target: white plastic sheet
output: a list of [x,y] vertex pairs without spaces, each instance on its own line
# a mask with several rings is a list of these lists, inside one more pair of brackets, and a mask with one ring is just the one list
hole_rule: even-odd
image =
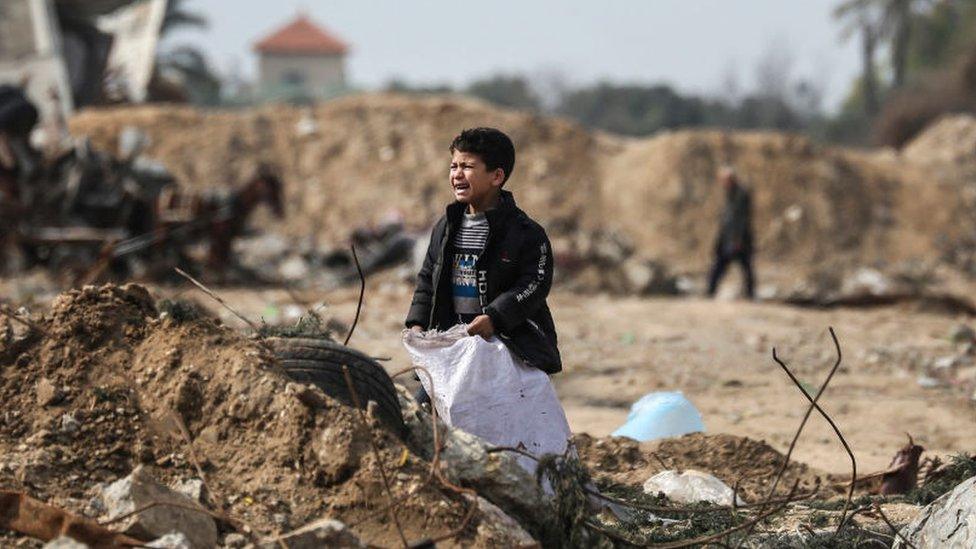
[[[570,434],[568,422],[547,374],[538,369],[526,366],[514,356],[498,338],[485,339],[479,336],[468,336],[464,325],[457,325],[446,331],[418,333],[408,330],[403,331],[402,340],[415,365],[422,366],[430,372],[434,388],[423,374],[419,376],[437,411],[447,424],[475,435],[496,446],[522,447],[526,452],[536,456],[552,453],[561,455],[565,452]],[[518,456],[518,462],[527,470],[534,473],[536,462],[524,456]]]

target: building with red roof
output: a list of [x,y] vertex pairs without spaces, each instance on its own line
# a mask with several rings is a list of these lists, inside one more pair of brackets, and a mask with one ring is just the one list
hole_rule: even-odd
[[348,45],[312,20],[306,14],[299,14],[295,19],[256,42],[253,48],[259,56],[259,83],[263,95],[270,99],[318,99],[331,97],[340,93],[346,88],[345,77],[345,57],[349,49]]

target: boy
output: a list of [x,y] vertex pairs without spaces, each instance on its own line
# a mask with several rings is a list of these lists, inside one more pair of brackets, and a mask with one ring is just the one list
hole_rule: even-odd
[[425,260],[418,276],[417,286],[405,324],[409,328],[419,331],[434,329],[445,330],[459,323],[466,323],[469,334],[489,338],[496,335],[525,364],[553,375],[561,370],[555,327],[546,299],[552,280],[553,261],[550,243],[543,228],[517,207],[511,193],[502,189],[514,168],[515,152],[513,142],[501,131],[490,127],[463,130],[451,143],[450,182],[456,201],[447,206],[446,213],[434,226]]

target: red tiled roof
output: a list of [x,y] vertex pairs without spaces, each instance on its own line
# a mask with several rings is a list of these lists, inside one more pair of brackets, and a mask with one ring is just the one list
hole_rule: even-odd
[[264,53],[309,54],[325,54],[338,55],[345,54],[348,50],[348,46],[343,42],[313,22],[306,16],[302,14],[288,24],[257,42],[254,47],[257,52]]

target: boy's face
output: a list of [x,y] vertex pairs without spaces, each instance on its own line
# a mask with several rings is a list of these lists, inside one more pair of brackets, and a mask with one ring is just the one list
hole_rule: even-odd
[[454,151],[450,167],[450,181],[456,200],[474,207],[477,210],[484,210],[496,195],[504,180],[504,170],[499,168],[489,172],[485,163],[477,154]]

